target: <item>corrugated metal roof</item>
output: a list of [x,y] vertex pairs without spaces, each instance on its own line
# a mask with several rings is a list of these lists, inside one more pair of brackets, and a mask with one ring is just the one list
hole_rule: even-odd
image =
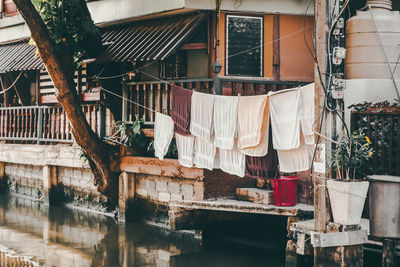
[[[165,58],[175,51],[197,27],[206,17],[206,13],[195,13],[165,18],[155,19],[135,22],[125,26],[106,29],[103,34],[103,43],[109,43],[104,53],[96,60],[102,62],[127,62],[143,60],[156,60]],[[35,55],[36,49],[35,45],[29,45],[27,41],[20,41],[10,44],[0,45],[0,73],[15,71],[28,70],[44,69],[45,67],[39,55]]]
[[39,55],[35,55],[36,46],[32,45],[29,45],[27,41],[21,41],[15,43],[4,45],[0,45],[0,73],[15,71],[41,69],[46,68],[41,60]]
[[105,62],[123,62],[144,60],[142,61],[164,59],[174,52],[198,26],[207,15],[204,13],[197,13],[193,14],[183,15],[172,17],[135,22],[127,26],[109,29],[106,30],[103,35],[103,43],[108,43],[110,44],[98,59],[98,61]]

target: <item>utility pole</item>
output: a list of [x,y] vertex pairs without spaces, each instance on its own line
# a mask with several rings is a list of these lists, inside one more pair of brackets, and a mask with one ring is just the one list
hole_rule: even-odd
[[[331,177],[331,164],[330,159],[332,142],[328,141],[335,136],[338,129],[340,130],[343,126],[339,120],[340,110],[343,104],[342,98],[343,94],[342,88],[338,85],[343,79],[343,71],[341,63],[335,62],[337,66],[333,66],[332,53],[332,45],[328,48],[328,42],[332,41],[330,31],[333,20],[338,21],[339,10],[342,10],[343,1],[325,0],[315,0],[315,21],[316,25],[315,40],[316,57],[317,63],[315,69],[315,118],[318,118],[316,124],[316,131],[322,134],[316,137],[317,145],[313,171],[314,213],[314,230],[317,235],[327,238],[334,236],[332,240],[335,245],[314,247],[314,267],[321,267],[329,266],[336,267],[359,267],[363,266],[363,251],[362,244],[355,242],[352,244],[337,237],[343,234],[337,225],[328,223],[331,221],[326,179]],[[344,26],[335,32],[335,46],[342,49],[344,44],[342,34],[344,30]],[[326,107],[328,100],[330,103],[330,109]],[[329,16],[333,13],[333,19]],[[358,229],[358,225],[353,227]],[[340,22],[344,24],[344,20]]]

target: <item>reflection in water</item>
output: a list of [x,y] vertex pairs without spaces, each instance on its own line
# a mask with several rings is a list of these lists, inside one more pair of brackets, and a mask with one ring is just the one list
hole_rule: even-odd
[[191,266],[282,266],[283,264],[281,256],[271,255],[266,254],[265,250],[247,249],[237,247],[226,242],[222,244],[216,241],[208,242],[206,247],[202,247],[202,241],[189,232],[172,233],[162,229],[142,224],[119,224],[112,218],[100,215],[58,207],[49,207],[23,199],[11,198],[0,198],[0,266],[69,266],[73,267],[94,266]]

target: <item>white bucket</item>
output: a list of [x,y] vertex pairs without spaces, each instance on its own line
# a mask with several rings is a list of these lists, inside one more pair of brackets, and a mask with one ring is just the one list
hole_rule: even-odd
[[362,213],[366,197],[369,185],[369,182],[365,181],[361,182],[346,182],[335,180],[327,180],[327,185],[333,217],[335,223],[339,223],[343,225],[352,225],[360,223]]

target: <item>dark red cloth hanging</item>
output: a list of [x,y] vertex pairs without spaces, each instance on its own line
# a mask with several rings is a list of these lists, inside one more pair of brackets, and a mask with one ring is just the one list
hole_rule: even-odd
[[174,122],[175,132],[182,135],[190,135],[190,121],[191,103],[191,99],[193,91],[177,86],[173,84],[171,87],[171,116]]
[[246,155],[245,175],[252,178],[258,178],[262,179],[269,178],[276,178],[278,175],[278,160],[277,151],[273,147],[272,141],[271,128],[269,130],[269,137],[268,152],[265,156],[261,157],[254,157]]

